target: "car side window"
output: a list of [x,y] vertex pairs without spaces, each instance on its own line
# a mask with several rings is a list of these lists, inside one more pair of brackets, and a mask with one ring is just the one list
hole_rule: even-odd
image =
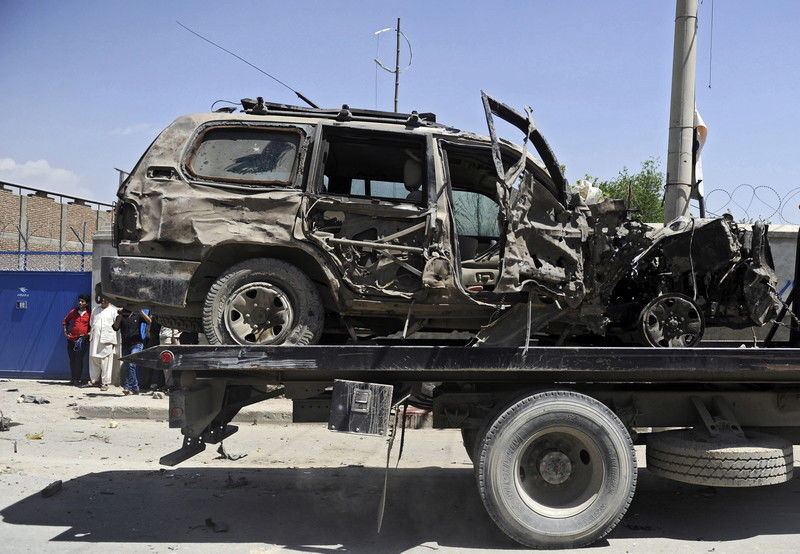
[[187,162],[187,167],[195,176],[206,179],[258,185],[291,185],[296,172],[301,134],[299,130],[226,126],[227,127],[212,127],[201,134],[195,147]]
[[483,194],[467,190],[452,190],[454,206],[454,217],[458,234],[464,236],[495,238],[499,237],[500,231],[498,222],[499,206],[496,201]]
[[361,132],[350,131],[346,133],[326,132],[327,153],[324,160],[323,191],[329,194],[371,198],[424,205],[426,198],[425,142],[423,137],[412,137],[387,133]]

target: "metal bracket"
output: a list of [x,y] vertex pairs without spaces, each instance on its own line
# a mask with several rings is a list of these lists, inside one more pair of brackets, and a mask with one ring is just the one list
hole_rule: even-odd
[[200,437],[196,437],[184,436],[182,447],[160,458],[159,462],[161,465],[174,466],[188,459],[205,450],[205,441]]
[[711,437],[717,437],[721,435],[733,435],[740,438],[744,438],[745,436],[730,406],[722,397],[716,396],[712,398],[712,404],[716,415],[712,415],[700,398],[693,395],[690,399],[702,422],[706,430]]

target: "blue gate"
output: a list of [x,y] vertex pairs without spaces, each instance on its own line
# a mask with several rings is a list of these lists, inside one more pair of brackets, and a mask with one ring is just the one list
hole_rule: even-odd
[[91,294],[91,272],[79,272],[0,271],[0,377],[21,377],[55,379],[69,379],[70,375],[64,335],[61,323],[67,312],[75,306],[77,294]]

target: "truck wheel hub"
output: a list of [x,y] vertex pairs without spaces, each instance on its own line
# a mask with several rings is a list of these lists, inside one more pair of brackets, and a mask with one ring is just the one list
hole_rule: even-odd
[[568,456],[560,451],[552,451],[545,454],[542,458],[539,464],[539,472],[542,478],[548,483],[552,485],[560,485],[568,480],[572,471],[572,465]]

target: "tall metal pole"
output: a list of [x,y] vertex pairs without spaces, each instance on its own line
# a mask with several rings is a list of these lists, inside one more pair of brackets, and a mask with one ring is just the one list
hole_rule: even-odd
[[683,215],[689,215],[689,203],[692,186],[693,164],[692,160],[695,100],[697,19],[698,5],[697,0],[677,0],[676,7],[669,135],[665,200],[665,223]]
[[394,96],[394,112],[398,112],[398,103],[399,81],[399,76],[400,72],[399,69],[400,47],[400,18],[397,18],[396,35],[396,61],[394,75],[395,73]]

